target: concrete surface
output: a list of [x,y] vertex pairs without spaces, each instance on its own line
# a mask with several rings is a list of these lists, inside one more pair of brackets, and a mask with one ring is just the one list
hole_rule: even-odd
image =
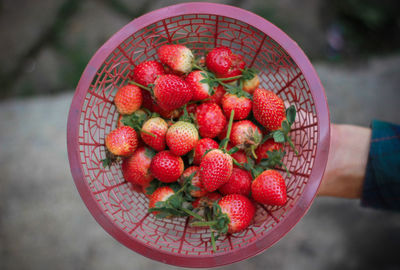
[[[58,95],[25,99],[13,99],[0,102],[0,251],[0,269],[8,270],[41,269],[99,269],[173,269],[177,268],[152,261],[125,248],[105,232],[93,219],[78,195],[69,170],[66,146],[66,123],[72,92]],[[400,214],[361,208],[357,200],[317,198],[309,211],[293,230],[270,249],[255,257],[220,269],[296,269],[377,269],[392,270],[400,268],[398,253],[400,246]],[[393,55],[385,58],[374,59],[353,67],[317,63],[316,68],[326,89],[333,122],[367,125],[373,116],[400,124],[399,106],[400,102],[399,80],[400,76],[400,55]]]
[[[103,43],[117,31],[132,20],[148,11],[174,4],[188,2],[187,0],[80,0],[42,0],[38,1],[16,0],[5,0],[0,2],[0,31],[2,38],[0,45],[0,63],[7,63],[0,66],[0,98],[16,96],[30,96],[40,94],[51,94],[75,87],[80,75],[89,59]],[[207,0],[213,2],[242,7],[263,16],[285,30],[305,51],[310,57],[320,57],[324,55],[326,47],[325,35],[320,24],[319,11],[322,0],[284,1],[246,0]]]

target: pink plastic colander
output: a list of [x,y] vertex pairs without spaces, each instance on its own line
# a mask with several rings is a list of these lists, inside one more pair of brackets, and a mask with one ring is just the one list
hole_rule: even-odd
[[[167,7],[148,13],[134,20],[111,37],[96,53],[85,68],[74,95],[69,114],[67,139],[69,160],[72,174],[80,195],[93,216],[102,227],[117,240],[132,250],[152,259],[169,264],[188,267],[212,267],[233,263],[258,254],[280,239],[295,225],[306,212],[314,198],[324,172],[328,156],[330,127],[328,107],[323,87],[312,65],[298,45],[279,29],[263,18],[242,9],[226,5],[207,3],[187,3]],[[299,151],[299,156],[287,147],[284,162],[292,175],[286,178],[288,201],[284,207],[258,206],[254,224],[242,232],[221,237],[217,240],[217,252],[213,253],[210,238],[210,230],[189,227],[188,218],[158,219],[147,211],[148,198],[123,179],[119,163],[104,169],[101,161],[105,156],[104,138],[116,125],[118,114],[112,100],[116,90],[127,83],[134,67],[142,61],[157,59],[156,52],[159,47],[167,43],[185,44],[199,56],[211,48],[223,45],[244,56],[247,65],[260,70],[261,87],[275,91],[287,104],[294,104],[298,114],[291,134]]]

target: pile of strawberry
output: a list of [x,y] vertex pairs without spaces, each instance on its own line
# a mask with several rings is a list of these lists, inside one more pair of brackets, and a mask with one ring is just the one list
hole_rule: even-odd
[[215,234],[239,232],[250,225],[254,216],[257,203],[269,205],[285,205],[287,200],[285,180],[280,172],[282,167],[287,170],[282,161],[284,154],[284,144],[288,143],[294,148],[289,134],[296,112],[293,105],[286,109],[282,100],[274,92],[259,88],[260,80],[256,70],[247,68],[242,56],[234,53],[227,47],[217,47],[209,51],[207,55],[196,60],[191,50],[183,45],[164,45],[158,49],[158,61],[144,61],[134,68],[131,82],[118,90],[114,99],[114,103],[120,115],[116,128],[106,136],[107,159],[103,160],[104,166],[108,166],[116,160],[122,160],[122,172],[125,180],[140,186],[149,198],[149,211],[161,218],[191,216],[191,226],[209,227],[212,232],[212,243],[215,250]]

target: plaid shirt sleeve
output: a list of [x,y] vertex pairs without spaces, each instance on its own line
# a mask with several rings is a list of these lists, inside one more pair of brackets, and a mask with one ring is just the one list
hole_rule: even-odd
[[400,126],[375,120],[372,123],[372,135],[365,180],[363,190],[361,201],[361,206],[400,211]]

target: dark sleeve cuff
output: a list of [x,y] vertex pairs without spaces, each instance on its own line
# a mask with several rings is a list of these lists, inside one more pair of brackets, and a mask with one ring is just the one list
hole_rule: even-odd
[[361,206],[400,211],[400,126],[375,120],[372,123],[372,132],[369,156],[361,201]]

